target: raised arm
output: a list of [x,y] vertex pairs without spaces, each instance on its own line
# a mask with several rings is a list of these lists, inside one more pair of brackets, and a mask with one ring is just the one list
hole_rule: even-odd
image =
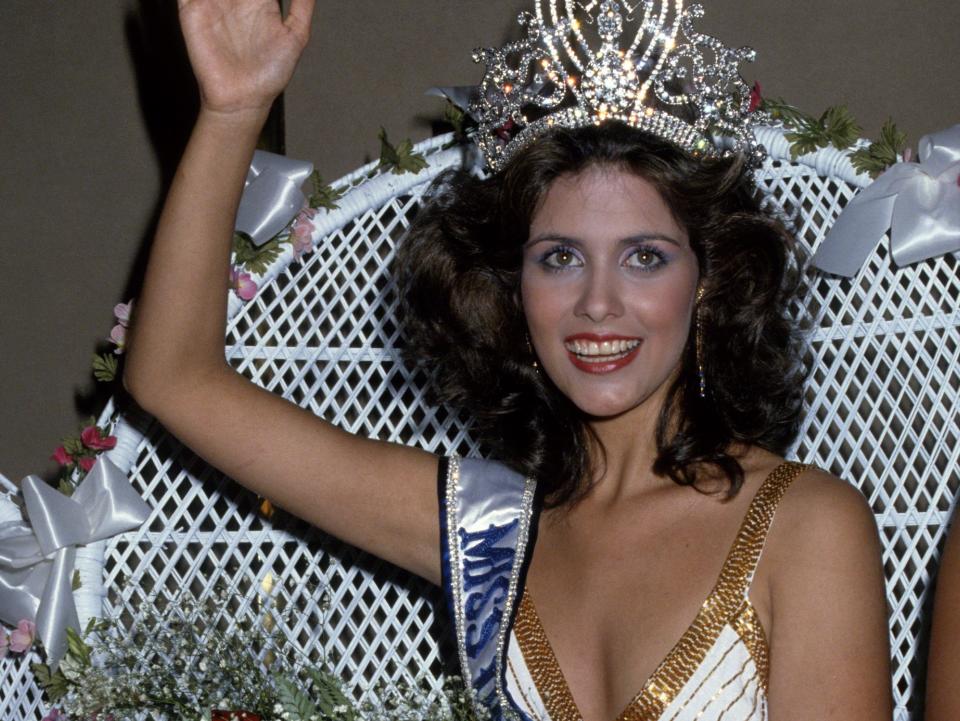
[[247,381],[227,365],[224,355],[228,266],[234,219],[256,140],[273,101],[287,84],[309,36],[314,0],[292,0],[286,19],[282,18],[276,0],[179,0],[179,13],[188,51],[201,91],[201,110],[160,219],[130,340],[124,383],[139,403],[203,458],[245,486],[330,533],[433,581],[439,582],[439,528],[436,492],[437,458],[422,451],[353,436]]

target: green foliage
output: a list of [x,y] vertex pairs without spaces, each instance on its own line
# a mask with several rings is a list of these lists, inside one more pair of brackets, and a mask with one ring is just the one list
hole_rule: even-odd
[[409,139],[403,140],[397,146],[393,146],[388,139],[385,129],[381,128],[378,136],[381,142],[381,153],[379,168],[388,169],[394,174],[399,175],[408,172],[416,174],[429,165],[423,155],[413,152],[413,145]]
[[352,703],[343,692],[340,680],[335,676],[327,672],[313,668],[308,668],[307,673],[314,685],[314,693],[322,713],[329,716],[335,716],[346,721],[353,721],[358,718]]
[[52,672],[48,664],[33,663],[31,667],[36,683],[44,692],[51,703],[57,703],[65,696],[69,689],[69,683],[66,677],[59,668],[56,672]]
[[66,631],[68,647],[67,656],[69,658],[75,659],[81,668],[88,668],[91,664],[91,649],[84,641],[80,634],[73,628],[67,626]]
[[292,721],[308,721],[319,716],[319,712],[309,697],[297,687],[295,683],[286,677],[278,677],[276,681],[277,700],[283,710],[283,717]]
[[324,183],[318,171],[315,170],[310,177],[313,189],[308,202],[310,207],[314,209],[318,209],[323,208],[329,211],[340,208],[338,202],[344,195],[345,191]]
[[453,127],[455,137],[459,140],[464,138],[465,134],[465,129],[466,113],[452,102],[448,100],[444,109],[443,120],[448,123]]
[[440,698],[431,698],[430,688],[400,684],[378,692],[381,702],[357,705],[344,690],[343,681],[328,669],[291,663],[283,636],[250,619],[228,632],[218,630],[216,619],[227,602],[226,597],[217,595],[201,602],[188,597],[165,603],[162,611],[151,599],[144,602],[145,610],[129,629],[116,618],[90,621],[83,634],[67,629],[67,651],[56,672],[44,664],[33,665],[34,676],[50,703],[57,704],[70,719],[91,721],[109,716],[117,721],[135,721],[147,713],[152,717],[175,718],[187,721],[209,721],[211,708],[250,711],[266,721],[420,721],[487,721],[487,714],[473,715],[473,697],[459,679],[447,679]]
[[276,261],[282,252],[279,237],[275,237],[258,247],[253,242],[248,234],[236,232],[233,241],[234,263],[241,266],[248,272],[258,275],[263,275],[272,263]]
[[85,447],[79,437],[65,437],[63,440],[63,446],[67,453],[73,456],[79,456],[84,454],[86,450]]
[[92,364],[94,377],[100,382],[113,382],[116,378],[119,364],[116,355],[111,353],[106,353],[98,355],[94,355]]
[[64,496],[71,497],[75,491],[75,487],[67,478],[61,477],[58,482],[57,488]]
[[792,130],[784,135],[791,144],[791,156],[794,160],[803,155],[831,145],[840,150],[845,150],[851,147],[860,136],[862,129],[854,119],[845,105],[834,106],[827,109],[819,118],[809,115],[780,99],[764,99],[761,107],[776,120],[780,120]]
[[71,586],[72,591],[78,591],[82,586],[81,578],[78,570],[75,569],[73,575],[72,579]]
[[[784,136],[791,144],[791,156],[795,160],[800,156],[831,145],[840,150],[850,149],[860,136],[862,129],[856,122],[845,105],[830,107],[818,118],[809,115],[779,99],[765,99],[760,107],[775,120],[783,122],[791,131]],[[875,178],[898,161],[906,146],[906,135],[900,131],[889,118],[882,129],[880,139],[865,148],[860,148],[850,154],[851,164],[860,172],[868,173]]]
[[899,156],[905,151],[907,139],[906,134],[900,131],[890,118],[888,119],[881,130],[880,138],[865,148],[861,148],[851,154],[850,158],[853,165],[859,172],[868,173],[875,179],[888,168],[899,161]]

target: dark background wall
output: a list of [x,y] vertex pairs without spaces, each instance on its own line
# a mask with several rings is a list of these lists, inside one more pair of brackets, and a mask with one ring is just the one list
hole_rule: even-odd
[[[122,0],[115,2],[36,0],[0,0],[0,407],[0,471],[12,479],[52,469],[48,457],[62,436],[74,431],[79,419],[96,412],[101,399],[91,397],[90,358],[112,326],[111,306],[134,293],[145,245],[195,106],[194,91],[181,54],[173,0]],[[314,39],[286,96],[287,153],[314,161],[325,177],[332,180],[378,154],[377,131],[382,124],[394,139],[428,137],[442,103],[422,94],[430,85],[475,83],[480,71],[470,60],[471,49],[516,37],[514,18],[528,0],[356,0],[334,3],[319,1]],[[702,26],[731,45],[753,45],[759,61],[743,70],[748,81],[760,80],[765,91],[817,114],[830,104],[846,102],[872,137],[889,115],[908,133],[913,147],[922,135],[960,122],[960,5],[952,0],[904,3],[891,0],[806,1],[703,0],[708,14]]]

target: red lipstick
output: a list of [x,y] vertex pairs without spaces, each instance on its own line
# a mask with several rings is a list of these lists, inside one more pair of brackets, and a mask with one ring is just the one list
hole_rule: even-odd
[[598,343],[617,341],[624,341],[637,342],[636,346],[627,351],[597,356],[581,356],[567,348],[568,356],[572,364],[581,371],[592,374],[601,375],[614,372],[630,364],[637,356],[642,344],[642,339],[633,337],[609,334],[593,334],[586,333],[568,336],[564,342],[569,345],[575,341]]

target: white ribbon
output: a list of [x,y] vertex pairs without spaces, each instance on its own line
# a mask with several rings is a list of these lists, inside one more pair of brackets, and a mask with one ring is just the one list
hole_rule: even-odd
[[72,591],[72,583],[77,547],[103,540],[138,527],[149,517],[150,509],[120,470],[105,457],[101,455],[70,498],[35,476],[24,478],[21,489],[30,522],[15,520],[0,523],[0,620],[14,627],[22,618],[34,621],[51,667],[56,669],[65,654],[67,646],[66,630],[69,626],[79,631],[79,619]]
[[313,163],[291,159],[284,156],[257,150],[254,154],[245,183],[245,188],[238,210],[235,228],[251,237],[256,246],[261,246],[287,227],[305,205],[307,200],[300,188],[313,171]]
[[919,146],[919,163],[898,163],[858,194],[844,209],[812,259],[813,265],[827,272],[849,277],[855,275],[878,242],[889,229],[894,262],[900,267],[960,249],[960,124],[949,129],[924,137]]

